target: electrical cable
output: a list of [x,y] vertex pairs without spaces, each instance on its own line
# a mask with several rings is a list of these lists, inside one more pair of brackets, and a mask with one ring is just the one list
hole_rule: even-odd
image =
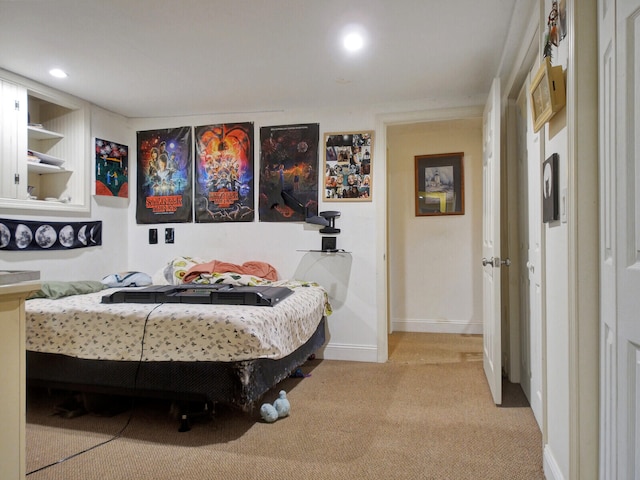
[[143,329],[141,341],[141,351],[134,377],[133,392],[130,414],[124,426],[110,438],[104,441],[51,463],[33,470],[24,475],[27,476],[44,470],[51,467],[59,464],[100,447],[120,438],[129,425],[133,418],[135,403],[135,393],[137,386],[138,377],[144,356],[144,348],[147,324],[151,314],[159,307],[163,305],[163,302],[154,306],[148,313],[145,319]]

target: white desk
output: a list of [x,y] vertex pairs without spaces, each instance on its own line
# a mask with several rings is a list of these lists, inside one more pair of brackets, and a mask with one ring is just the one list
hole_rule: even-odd
[[24,301],[30,293],[40,288],[40,281],[26,281],[12,284],[0,285],[0,398],[2,403],[0,409],[0,477],[4,480],[16,480],[25,478],[25,429],[26,407],[26,382],[25,323],[25,312]]

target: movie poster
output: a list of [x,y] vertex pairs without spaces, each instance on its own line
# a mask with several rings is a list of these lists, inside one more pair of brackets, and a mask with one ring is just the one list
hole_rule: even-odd
[[271,222],[279,222],[304,221],[307,217],[317,215],[318,203],[318,164],[319,124],[302,124],[285,126],[264,127],[260,128],[260,174],[259,213],[260,221]]
[[192,142],[191,135],[191,127],[180,127],[178,128],[137,132],[138,155],[137,162],[137,182],[138,188],[136,218],[138,224],[172,223],[191,222],[192,218],[191,200],[192,196],[191,170],[192,166],[191,151]]
[[196,173],[195,220],[199,223],[226,222],[252,222],[255,216],[254,197],[254,170],[253,147],[254,133],[253,122],[224,124],[195,127],[196,151]]
[[115,196],[124,198],[128,198],[128,146],[97,138],[95,138],[95,194],[102,196]]

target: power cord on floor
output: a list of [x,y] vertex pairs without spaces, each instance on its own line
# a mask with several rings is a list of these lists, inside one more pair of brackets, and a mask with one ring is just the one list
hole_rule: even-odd
[[127,428],[132,420],[134,412],[135,402],[135,393],[137,386],[138,377],[144,355],[144,348],[147,324],[151,314],[159,307],[163,305],[162,303],[157,305],[148,312],[144,322],[141,344],[141,351],[134,377],[133,393],[131,407],[129,416],[124,426],[115,434],[110,438],[104,441],[68,456],[46,465],[28,472],[24,475],[27,476],[39,472],[59,464],[107,444],[121,437],[124,432]]

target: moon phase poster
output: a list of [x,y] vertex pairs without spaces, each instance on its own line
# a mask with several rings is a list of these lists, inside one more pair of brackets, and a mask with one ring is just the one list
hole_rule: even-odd
[[255,216],[254,199],[254,168],[253,149],[254,133],[253,122],[222,124],[195,127],[196,158],[195,203],[195,220],[199,223],[226,222],[252,222]]
[[102,221],[70,222],[30,221],[22,220],[0,219],[0,250],[63,250],[98,246],[102,245]]
[[137,132],[137,185],[138,189],[137,200],[136,219],[138,224],[175,223],[192,222],[192,182],[191,178],[192,158],[192,146],[191,127],[179,127],[177,128]]
[[260,128],[260,178],[259,209],[260,221],[273,222],[287,222],[304,221],[307,216],[317,215],[318,201],[318,168],[319,124],[301,124],[295,125],[264,127]]

